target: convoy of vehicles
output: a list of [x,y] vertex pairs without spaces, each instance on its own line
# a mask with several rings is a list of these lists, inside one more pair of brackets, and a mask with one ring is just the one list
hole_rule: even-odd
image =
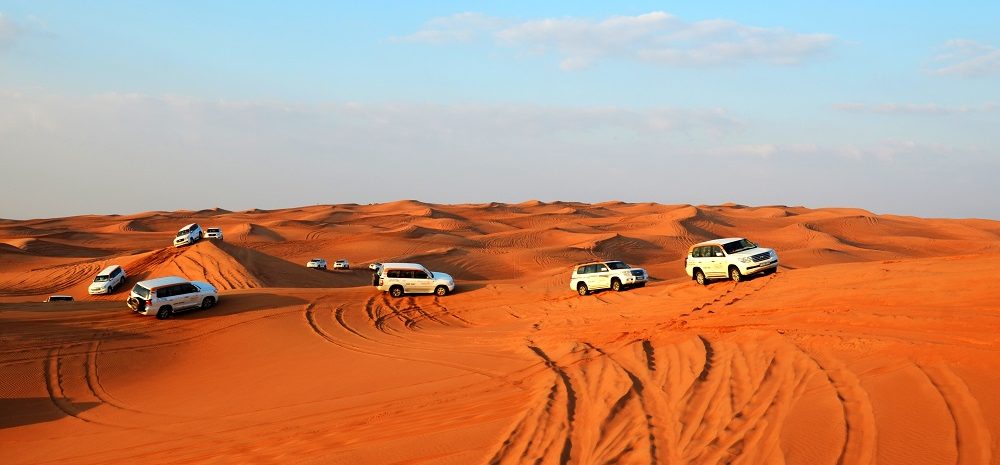
[[[775,273],[779,265],[777,253],[772,249],[762,247],[745,238],[733,237],[706,241],[691,245],[685,258],[685,273],[693,280],[705,286],[713,279],[729,279],[737,283],[750,276]],[[137,282],[133,287],[126,302],[134,312],[163,319],[182,311],[198,308],[207,309],[219,302],[218,290],[209,283],[189,280],[174,275]],[[420,263],[375,263],[367,265],[373,274],[372,283],[378,290],[399,298],[406,294],[433,294],[443,297],[456,289],[454,278],[447,273],[431,271]],[[582,296],[598,290],[607,289],[621,291],[631,287],[644,287],[650,278],[645,269],[631,266],[620,260],[599,260],[574,265],[568,286]],[[118,265],[109,265],[100,272],[87,288],[90,295],[111,294],[126,282],[127,276],[125,269]],[[172,241],[175,247],[192,244],[204,238],[223,240],[222,230],[216,226],[203,231],[196,222],[183,227]],[[305,265],[309,268],[327,270],[327,261],[322,258],[313,258]],[[332,266],[336,270],[350,270],[348,259],[337,259]],[[73,301],[74,297],[67,295],[51,295],[45,302]]]

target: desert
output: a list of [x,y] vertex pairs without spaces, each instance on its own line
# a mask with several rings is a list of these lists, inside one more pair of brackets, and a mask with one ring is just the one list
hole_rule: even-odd
[[[0,221],[0,461],[6,464],[199,463],[323,464],[1000,464],[1000,285],[1000,222],[986,219],[938,219],[872,213],[864,209],[773,206],[552,202],[437,204],[410,200],[387,203],[322,205],[282,209],[171,211]],[[691,244],[720,237],[745,237],[779,252],[779,272],[735,282],[719,279],[702,287],[685,274],[684,258]],[[171,275],[207,282],[219,289],[219,305],[161,320],[135,314],[124,304],[130,288],[139,280]],[[414,262],[454,275],[458,287],[446,296],[408,294],[396,299],[373,288],[369,263]],[[596,259],[625,261],[650,272],[646,287],[578,295],[567,286],[574,265]],[[179,227],[192,222],[224,230],[225,238],[175,248],[170,243]],[[108,295],[87,294],[95,273],[114,263],[128,271],[127,284]],[[351,270],[307,270],[305,263],[315,257],[350,260]],[[41,302],[51,294],[71,295],[75,302]]]

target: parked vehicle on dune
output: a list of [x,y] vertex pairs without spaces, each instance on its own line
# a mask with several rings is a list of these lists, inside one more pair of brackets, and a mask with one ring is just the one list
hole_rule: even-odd
[[219,300],[217,289],[209,283],[197,281],[191,281],[175,276],[169,276],[138,282],[133,288],[126,303],[134,312],[145,315],[154,315],[159,319],[166,319],[179,312],[195,309],[206,309],[215,305]]
[[349,268],[349,264],[348,260],[344,259],[339,259],[334,262],[333,269],[341,269],[348,270]]
[[327,269],[327,263],[325,259],[319,258],[314,258],[307,262],[306,267],[309,268],[325,270]]
[[384,263],[377,271],[377,280],[373,283],[379,291],[387,292],[394,297],[400,297],[406,294],[432,293],[439,296],[444,296],[455,290],[455,282],[451,275],[441,272],[432,272],[422,265],[413,263]]
[[111,293],[125,282],[127,276],[123,268],[118,265],[110,265],[100,272],[95,278],[93,282],[88,288],[89,295],[106,294]]
[[173,243],[174,247],[178,247],[193,244],[203,238],[203,232],[200,226],[196,223],[187,225],[180,229],[174,239]]
[[644,268],[632,267],[621,261],[614,260],[610,261],[599,261],[583,263],[575,266],[571,276],[569,287],[581,295],[585,295],[592,291],[602,289],[611,289],[615,291],[620,291],[629,287],[644,287],[649,278]]
[[224,240],[223,233],[221,229],[217,227],[210,227],[205,230],[205,238],[208,239]]
[[773,249],[763,248],[744,238],[724,238],[702,242],[691,246],[685,260],[685,268],[687,275],[700,284],[707,285],[711,279],[728,278],[736,282],[741,281],[744,277],[756,274],[770,274],[776,272],[779,263],[777,254]]
[[67,295],[51,295],[43,302],[70,302],[74,301],[74,297]]

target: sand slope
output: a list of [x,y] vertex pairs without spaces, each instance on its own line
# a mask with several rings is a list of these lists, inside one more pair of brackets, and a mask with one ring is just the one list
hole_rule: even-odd
[[[404,200],[393,204],[318,206],[272,211],[153,212],[125,217],[85,216],[0,224],[0,290],[0,419],[0,447],[6,464],[66,463],[627,464],[1000,464],[1000,320],[1000,287],[993,285],[1000,258],[1000,222],[981,220],[943,220],[877,215],[862,210],[779,207],[550,203],[439,205]],[[162,321],[131,314],[123,305],[126,289],[107,297],[85,296],[92,274],[110,262],[124,265],[134,280],[170,274],[205,280],[224,290],[220,306]],[[742,235],[777,249],[785,266],[773,276],[700,286],[683,277],[683,250],[698,239]],[[445,297],[414,296],[392,299],[368,286],[367,269],[321,273],[302,266],[311,257],[348,258],[357,269],[371,261],[416,260],[459,277],[459,292]],[[650,269],[657,281],[642,289],[577,296],[566,287],[569,265],[593,257],[621,258]],[[170,248],[172,231],[190,221],[224,228],[229,241]],[[77,295],[82,301],[60,305],[29,303],[55,291]],[[41,250],[16,246],[35,240],[47,241]],[[101,252],[94,256],[78,256],[79,247]]]

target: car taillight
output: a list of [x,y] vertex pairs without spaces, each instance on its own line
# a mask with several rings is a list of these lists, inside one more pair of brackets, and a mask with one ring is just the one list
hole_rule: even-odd
[[152,307],[152,301],[150,300],[146,300],[148,301],[144,301],[144,304],[146,308]]

